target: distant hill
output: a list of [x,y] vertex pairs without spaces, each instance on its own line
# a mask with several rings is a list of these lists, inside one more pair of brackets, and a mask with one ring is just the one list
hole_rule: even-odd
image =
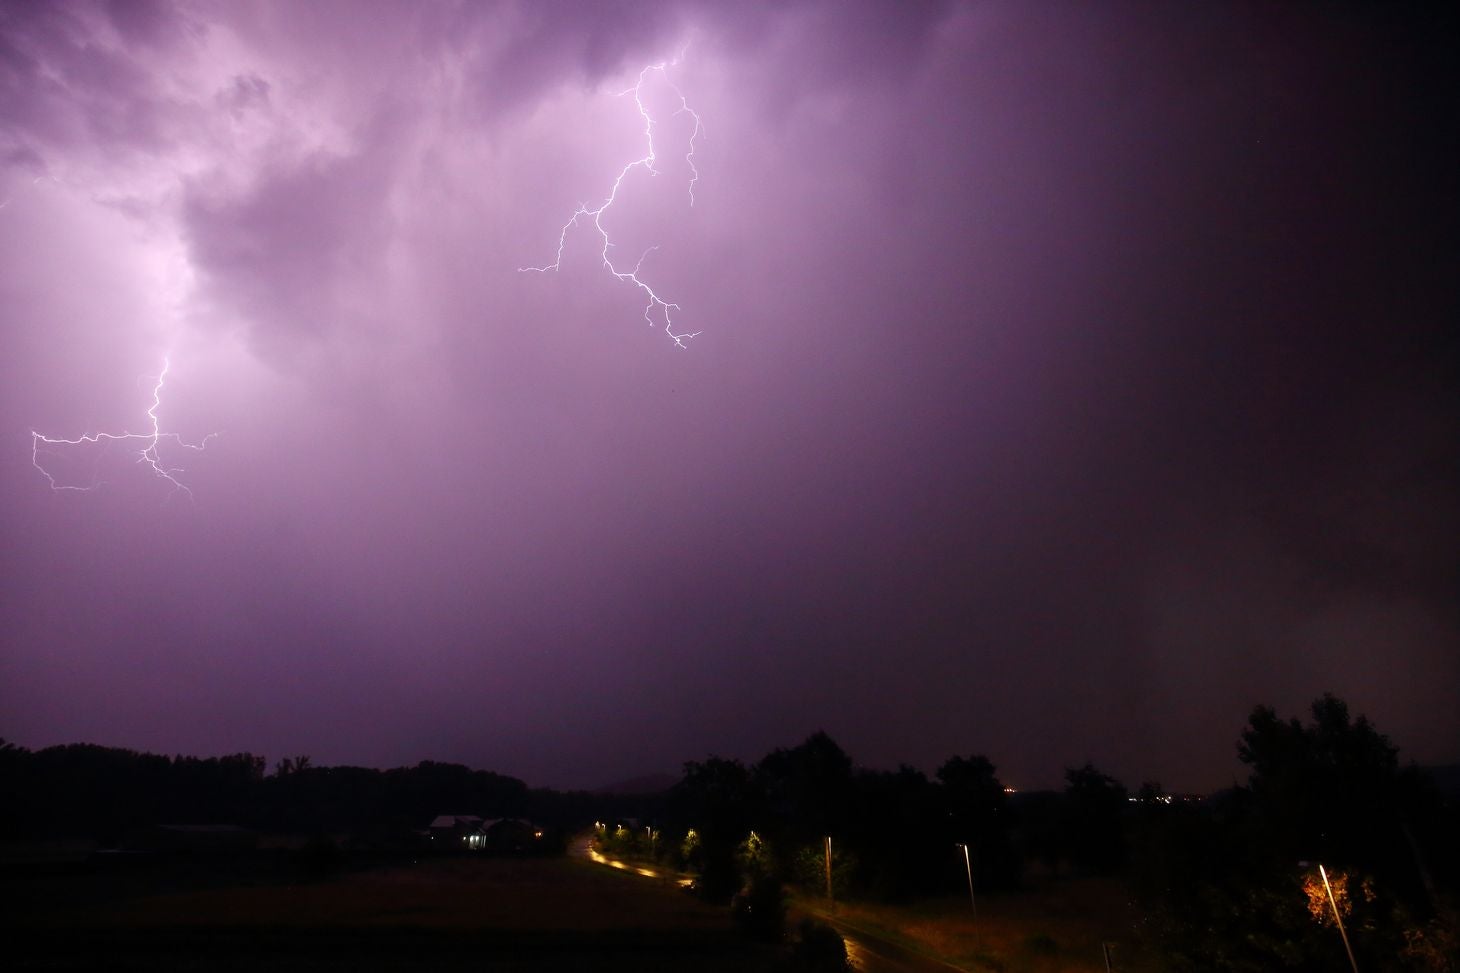
[[617,796],[650,795],[660,794],[667,791],[680,781],[681,775],[660,773],[633,778],[598,788],[593,793],[597,794]]

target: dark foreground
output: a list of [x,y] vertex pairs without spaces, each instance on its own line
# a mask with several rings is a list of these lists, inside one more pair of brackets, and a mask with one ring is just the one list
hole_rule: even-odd
[[219,870],[171,864],[155,865],[124,874],[89,868],[60,873],[9,874],[3,877],[3,962],[11,970],[166,970],[557,971],[743,971],[776,969],[779,954],[735,936],[725,910],[705,906],[674,887],[573,860],[450,859],[388,865],[308,880],[246,868],[219,879]]

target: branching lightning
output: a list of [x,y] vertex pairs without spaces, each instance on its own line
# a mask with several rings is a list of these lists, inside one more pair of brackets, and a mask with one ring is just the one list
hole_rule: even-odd
[[184,472],[183,468],[165,464],[159,452],[159,446],[165,440],[189,451],[201,452],[217,433],[210,433],[197,443],[187,443],[176,433],[162,432],[159,414],[162,392],[170,365],[169,359],[164,358],[163,366],[152,388],[152,402],[146,412],[150,425],[150,431],[142,433],[123,432],[119,434],[103,432],[86,434],[73,439],[54,438],[32,430],[33,464],[55,491],[91,491],[104,483],[95,479],[87,485],[62,484],[42,463],[42,455],[53,454],[63,447],[104,444],[120,442],[133,444],[137,463],[146,463],[156,476],[170,483],[174,493],[181,492],[192,500],[192,491],[175,475]]
[[696,140],[704,132],[700,116],[690,107],[682,91],[669,77],[667,70],[680,62],[676,60],[647,66],[641,70],[635,85],[618,93],[620,97],[631,94],[644,121],[645,155],[625,165],[616,178],[606,199],[593,209],[581,203],[561,229],[554,262],[542,266],[518,267],[518,272],[543,272],[560,270],[569,231],[584,220],[592,223],[602,242],[600,254],[603,267],[618,280],[633,284],[647,298],[643,317],[651,327],[657,324],[656,318],[662,318],[664,330],[680,349],[687,347],[687,341],[701,333],[677,330],[671,313],[681,310],[678,304],[664,299],[640,275],[644,261],[657,247],[652,245],[641,255],[631,270],[620,269],[609,254],[614,245],[604,224],[604,216],[615,203],[624,180],[636,169],[642,169],[652,175],[657,175],[654,133],[656,122],[644,102],[644,86],[651,75],[657,73],[680,103],[674,115],[687,114],[694,121],[684,159],[690,173],[688,192],[690,207],[694,205],[694,190],[699,174],[694,162]]

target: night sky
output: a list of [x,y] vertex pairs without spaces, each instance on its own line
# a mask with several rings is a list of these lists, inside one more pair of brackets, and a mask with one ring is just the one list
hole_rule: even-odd
[[[552,786],[597,786],[716,754],[751,760],[823,728],[864,766],[934,768],[951,754],[987,753],[1014,787],[1058,786],[1063,768],[1089,761],[1126,782],[1208,791],[1241,777],[1233,743],[1255,703],[1292,715],[1331,690],[1422,764],[1460,761],[1460,423],[1457,419],[1456,33],[1437,5],[784,1],[776,3],[11,3],[0,7],[0,737],[31,748],[80,740],[169,753],[310,754],[315,764],[456,761]],[[559,271],[542,273],[575,206],[597,207],[647,142],[632,87],[654,121],[655,168],[630,168],[604,220],[617,262],[642,278],[670,303],[686,348],[644,320],[644,298],[603,268],[591,222],[567,233]],[[155,453],[185,490],[136,460],[149,439],[33,450],[33,437],[150,431],[147,409],[165,359],[158,426],[205,451],[162,437]]]

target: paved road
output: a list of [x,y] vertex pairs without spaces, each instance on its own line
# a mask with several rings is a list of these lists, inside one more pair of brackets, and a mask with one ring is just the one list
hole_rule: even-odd
[[[972,973],[965,969],[913,951],[879,936],[875,933],[849,924],[833,916],[818,912],[810,912],[814,917],[835,927],[846,942],[849,962],[858,973]],[[646,878],[686,886],[692,880],[691,876],[658,866],[624,861],[603,856],[591,848],[591,835],[585,834],[569,843],[569,853],[575,857]]]

